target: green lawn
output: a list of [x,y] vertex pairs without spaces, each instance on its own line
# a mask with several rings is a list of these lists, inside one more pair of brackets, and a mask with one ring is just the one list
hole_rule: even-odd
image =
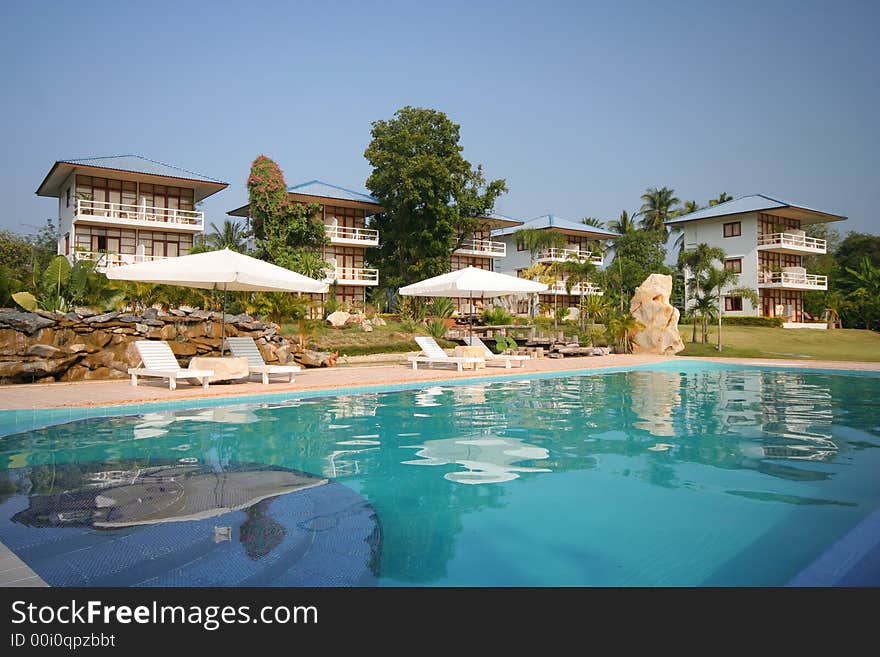
[[[365,332],[355,326],[340,328],[334,328],[321,321],[308,322],[308,333],[307,344],[308,348],[320,351],[338,351],[341,356],[350,356],[385,353],[400,353],[417,351],[418,347],[413,339],[414,334],[404,330],[398,322],[388,320],[387,326],[376,326],[372,332]],[[281,334],[294,338],[298,330],[297,324],[282,324]],[[455,344],[441,339],[437,342],[444,347],[451,347]],[[417,334],[427,334],[426,330]]]
[[722,353],[718,352],[715,347],[717,340],[717,327],[710,330],[709,344],[695,344],[690,342],[692,327],[688,325],[681,325],[680,332],[687,348],[678,355],[685,356],[717,356],[751,358],[772,358],[880,361],[880,333],[866,330],[843,329],[829,330],[791,329],[738,326],[722,327]]

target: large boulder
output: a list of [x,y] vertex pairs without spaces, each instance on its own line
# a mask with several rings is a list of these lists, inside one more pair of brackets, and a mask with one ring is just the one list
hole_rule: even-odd
[[342,327],[347,323],[351,316],[348,312],[342,311],[336,311],[327,316],[327,322],[334,327]]
[[652,274],[637,288],[630,305],[630,312],[640,324],[640,328],[632,335],[633,353],[643,353],[663,355],[674,355],[685,348],[678,330],[679,311],[668,302],[672,291],[672,279],[671,275]]
[[31,335],[40,329],[54,325],[57,320],[48,318],[36,313],[21,312],[12,310],[4,310],[0,315],[0,327],[9,327],[25,333]]

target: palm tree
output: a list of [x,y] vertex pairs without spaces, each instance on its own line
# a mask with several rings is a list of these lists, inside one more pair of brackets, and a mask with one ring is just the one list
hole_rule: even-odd
[[583,313],[588,315],[590,319],[590,325],[589,338],[591,347],[593,342],[593,335],[596,321],[600,320],[604,321],[609,310],[610,306],[606,298],[601,295],[587,295],[582,298],[581,305]]
[[717,199],[713,199],[709,200],[709,206],[711,207],[728,201],[733,200],[733,197],[729,195],[725,192],[722,192]]
[[[592,239],[588,241],[588,249],[592,252],[602,253],[605,249],[607,240],[601,239]],[[588,226],[605,230],[605,222],[602,221],[594,217],[586,217],[581,219],[581,223]]]
[[[759,296],[754,289],[746,287],[734,287],[727,290],[728,296],[740,297],[749,301],[753,306],[757,306],[760,302]],[[718,326],[717,349],[720,353],[722,350],[722,339],[721,335],[723,310],[721,306],[722,291],[719,287],[718,292],[719,305],[718,312]],[[738,281],[738,275],[735,274],[733,278]]]
[[661,233],[664,237],[668,236],[668,230],[664,223],[673,216],[673,207],[681,202],[674,194],[674,190],[662,186],[662,188],[650,188],[640,197],[644,202],[639,212],[642,216],[641,224],[643,228]]
[[608,226],[609,230],[622,234],[628,233],[637,230],[633,220],[635,216],[631,217],[625,209],[624,209],[617,220],[611,221]]
[[608,336],[623,353],[628,353],[631,349],[631,336],[643,326],[631,313],[615,313],[609,318],[606,327],[606,331]]
[[[680,225],[672,227],[671,232],[677,236],[673,246],[673,251],[677,253],[679,257],[682,252],[684,247],[684,230]],[[697,211],[702,208],[696,201],[690,200],[692,201],[685,201],[681,208],[677,210],[673,213],[673,216],[678,217],[686,215]]]
[[701,342],[705,344],[708,340],[708,321],[715,318],[718,308],[718,304],[716,298],[709,289],[704,289],[702,293],[697,295],[694,299],[694,310],[695,316],[694,320],[696,324],[698,315],[701,323]]
[[[712,247],[705,243],[700,243],[693,249],[680,252],[678,262],[680,269],[688,274],[685,295],[684,307],[688,311],[688,293],[696,301],[704,287],[703,280],[706,271],[713,267],[713,261],[723,261],[725,257],[725,251],[719,247]],[[696,317],[695,315],[692,342],[696,342]]]
[[540,250],[554,248],[564,248],[567,243],[567,238],[562,234],[552,230],[536,229],[522,229],[517,231],[513,234],[517,242],[523,245],[525,249],[531,252],[533,259]]
[[206,241],[211,248],[215,250],[220,250],[225,248],[242,253],[246,252],[247,240],[251,234],[243,224],[235,220],[225,220],[221,229],[212,222],[210,225],[213,232],[209,234],[205,237]]
[[[590,283],[595,277],[597,270],[597,266],[589,260],[581,261],[576,255],[571,255],[564,262],[556,263],[553,268],[555,272],[561,274],[565,279],[566,294],[571,295],[572,289],[577,285],[583,283]],[[583,331],[583,318],[581,314],[580,320]]]

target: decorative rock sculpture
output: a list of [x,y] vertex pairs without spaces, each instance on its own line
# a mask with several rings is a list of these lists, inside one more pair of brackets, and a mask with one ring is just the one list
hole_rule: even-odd
[[672,355],[684,349],[684,344],[678,332],[679,311],[668,302],[672,291],[672,276],[652,273],[637,289],[630,304],[630,312],[642,327],[632,336],[633,350],[634,354],[645,353],[663,355]]

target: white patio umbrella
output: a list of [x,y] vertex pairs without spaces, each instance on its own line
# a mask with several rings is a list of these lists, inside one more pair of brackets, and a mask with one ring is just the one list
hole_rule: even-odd
[[423,280],[401,288],[398,292],[404,296],[469,298],[472,306],[475,298],[481,299],[518,294],[528,294],[546,291],[549,286],[538,282],[469,266],[469,267]]
[[223,290],[223,321],[221,325],[221,355],[225,339],[226,291],[269,291],[323,293],[328,292],[328,284],[281,267],[228,249],[219,250],[109,268],[106,273],[108,279],[134,281],[145,283],[174,285],[195,288]]

